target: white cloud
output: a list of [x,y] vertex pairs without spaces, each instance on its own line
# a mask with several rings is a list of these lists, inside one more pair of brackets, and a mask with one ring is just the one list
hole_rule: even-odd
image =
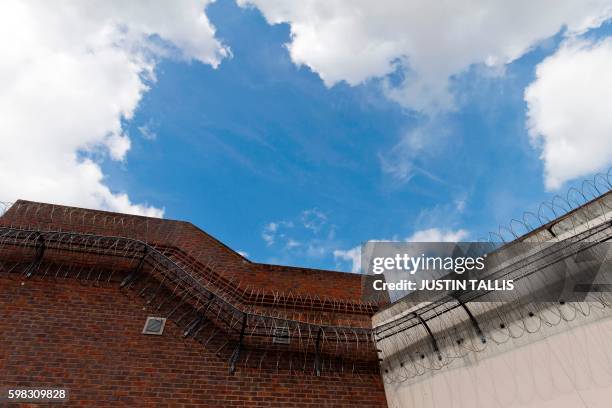
[[140,127],[139,125],[138,130],[143,138],[150,141],[157,139],[157,135],[153,128],[151,124],[146,124],[141,126]]
[[544,162],[545,172],[545,184],[548,189],[557,189],[566,181],[606,169],[612,162],[612,116],[609,109],[612,104],[612,39],[609,38],[598,42],[583,40],[567,40],[557,52],[538,65],[536,72],[536,80],[525,90],[525,97],[528,107],[528,128],[533,142],[541,148],[541,158]]
[[293,221],[278,221],[276,222],[271,222],[265,225],[261,235],[262,239],[265,241],[267,246],[271,246],[279,240],[288,240],[286,232],[294,227]]
[[276,231],[278,230],[278,224],[274,222],[267,223],[264,227],[262,234],[262,238],[266,243],[267,246],[270,246],[274,244],[275,240]]
[[315,208],[304,210],[293,218],[268,223],[264,226],[261,236],[267,247],[273,247],[278,254],[282,254],[284,261],[297,259],[298,258],[319,259],[327,256],[331,256],[333,249],[337,247],[337,243],[335,240],[336,226],[329,223],[327,215],[323,212]]
[[[267,246],[271,246],[277,243],[283,244],[283,250],[292,250],[301,247],[306,247],[312,256],[322,251],[320,243],[333,240],[335,233],[335,225],[329,225],[326,214],[315,208],[307,209],[302,211],[299,216],[289,220],[283,220],[269,223],[264,226],[261,236]],[[308,242],[304,242],[295,238],[294,235],[306,236]],[[321,239],[315,237],[324,232],[328,233],[326,239]]]
[[566,26],[568,33],[579,33],[601,24],[612,12],[610,0],[496,0],[476,0],[468,2],[415,0],[411,1],[397,0],[310,0],[296,1],[270,0],[238,0],[239,4],[257,6],[270,24],[289,23],[291,28],[291,40],[287,47],[295,64],[310,66],[329,87],[340,81],[355,85],[373,78],[382,78],[401,68],[404,78],[399,84],[386,83],[388,95],[409,108],[429,113],[452,108],[453,99],[449,89],[449,79],[475,64],[485,64],[498,72],[506,64],[518,58],[539,42],[554,35]]
[[439,151],[442,144],[449,137],[449,125],[442,115],[435,115],[435,118],[429,117],[417,126],[404,133],[399,140],[392,148],[385,152],[380,152],[378,155],[382,171],[389,175],[401,184],[408,181],[417,174],[419,174],[437,182],[441,181],[437,176],[425,169],[427,163],[435,160],[435,155]]
[[428,229],[420,230],[413,233],[410,237],[406,238],[406,242],[456,242],[460,241],[464,239],[469,235],[467,231],[463,229],[456,230],[452,230],[436,228],[430,228]]
[[291,249],[301,246],[301,243],[295,239],[289,238],[286,243],[286,248],[290,250]]
[[467,196],[468,195],[464,194],[462,196],[454,200],[455,208],[458,213],[462,213],[465,211],[467,203]]
[[154,207],[133,203],[125,193],[112,192],[106,184],[99,161],[106,157],[123,162],[130,147],[130,140],[121,123],[132,118],[143,95],[155,80],[154,71],[156,61],[164,56],[198,61],[216,66],[230,52],[214,39],[214,30],[203,12],[208,1],[151,2],[98,1],[76,2],[10,1],[0,4],[0,135],[2,142],[0,153],[0,197],[5,200],[23,198],[155,216],[162,216],[163,210]]
[[357,246],[347,250],[334,250],[333,253],[335,259],[350,262],[352,266],[351,268],[351,272],[356,273],[361,273],[361,246]]
[[302,211],[301,219],[303,224],[305,228],[309,229],[316,234],[320,231],[323,226],[327,223],[327,216],[323,213],[315,208],[306,210]]
[[423,137],[426,133],[424,128],[421,127],[406,133],[393,148],[386,152],[377,154],[380,162],[382,171],[390,175],[398,181],[403,182],[409,181],[415,174],[416,170],[415,162],[423,152]]

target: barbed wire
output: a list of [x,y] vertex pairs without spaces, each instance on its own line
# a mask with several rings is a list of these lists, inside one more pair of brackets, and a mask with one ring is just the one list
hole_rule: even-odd
[[[560,239],[551,239],[546,246],[536,239],[518,251],[516,246],[525,245],[525,241],[517,240],[488,255],[510,260],[478,279],[513,279],[515,290],[502,295],[493,290],[443,294],[422,306],[410,301],[410,295],[375,315],[375,338],[382,362],[384,380],[391,383],[413,381],[424,374],[438,371],[452,364],[459,364],[472,353],[484,353],[488,356],[504,351],[502,345],[510,343],[518,347],[540,338],[529,336],[535,334],[546,336],[598,318],[609,317],[612,312],[612,292],[587,289],[580,297],[559,290],[559,285],[570,286],[572,291],[576,284],[585,281],[585,277],[609,282],[610,244],[612,237],[612,220],[599,214],[599,221],[585,221],[585,213],[593,215],[592,207],[601,205],[596,201],[591,201],[570,216],[584,221],[580,226],[567,223],[573,227],[567,231],[574,235]],[[609,199],[610,195],[603,195],[600,200]],[[577,262],[582,262],[583,267],[577,267]],[[557,223],[568,222],[562,218]],[[569,298],[556,297],[560,294]]]
[[[567,189],[565,195],[556,194],[551,199],[541,202],[536,211],[525,211],[520,219],[513,218],[506,224],[499,224],[497,231],[489,231],[488,236],[479,238],[478,241],[485,242],[498,242],[507,243],[525,236],[568,215],[577,209],[600,197],[610,193],[612,189],[612,166],[607,172],[595,174],[592,178],[583,180],[578,188],[573,186]],[[612,209],[612,203],[602,201],[599,208],[602,216],[606,214]]]
[[[372,302],[263,287],[252,279],[253,271],[266,266],[251,262],[195,227],[187,223],[23,201],[12,203],[0,202],[0,271],[21,279],[75,279],[99,285],[116,285],[143,298],[146,307],[170,318],[184,329],[184,336],[193,338],[228,359],[231,372],[239,365],[321,375],[334,375],[349,372],[367,377],[378,372],[378,359],[382,358],[383,378],[390,382],[405,381],[442,368],[464,357],[466,353],[485,351],[489,344],[502,344],[559,324],[597,313],[608,313],[612,300],[605,294],[589,298],[587,302],[561,304],[513,302],[491,302],[475,306],[472,312],[480,321],[477,331],[455,299],[446,298],[399,320],[371,330],[370,317],[386,299],[378,299]],[[502,242],[538,242],[561,241],[609,221],[612,208],[612,174],[611,170],[582,183],[581,188],[570,188],[564,198],[558,195],[540,205],[537,213],[525,212],[521,220],[514,219],[488,236]],[[536,300],[532,291],[541,275],[525,279],[525,294]],[[432,349],[431,338],[435,332],[436,342]],[[384,330],[391,330],[394,335],[385,335]],[[422,323],[426,318],[432,329]],[[601,233],[609,233],[608,226]]]
[[202,275],[212,274],[211,269],[197,276],[154,247],[142,241],[129,238],[88,234],[79,232],[30,230],[11,227],[0,227],[0,271],[13,278],[26,279],[64,279],[75,278],[83,282],[90,281],[96,284],[115,284],[142,297],[149,308],[173,320],[183,328],[185,337],[192,337],[210,347],[216,347],[215,352],[229,359],[230,372],[240,364],[295,371],[299,365],[302,372],[313,372],[318,375],[329,371],[352,372],[368,376],[378,371],[378,365],[371,335],[371,329],[358,321],[353,324],[336,324],[328,319],[314,322],[305,315],[300,319],[285,317],[277,309],[275,317],[267,313],[264,307],[245,306],[237,302],[225,287],[217,285],[214,279],[202,279]]

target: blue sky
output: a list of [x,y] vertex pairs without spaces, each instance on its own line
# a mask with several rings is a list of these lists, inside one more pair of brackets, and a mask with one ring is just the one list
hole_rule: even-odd
[[[351,265],[334,258],[333,250],[350,248],[369,239],[404,239],[420,229],[465,229],[474,240],[527,211],[537,209],[539,202],[552,196],[544,189],[543,170],[538,151],[530,145],[525,123],[523,91],[534,78],[535,67],[555,46],[534,50],[507,67],[502,78],[485,78],[475,69],[457,77],[454,86],[465,100],[458,111],[445,115],[443,126],[448,135],[417,163],[421,169],[409,181],[398,181],[382,171],[378,154],[387,154],[402,134],[424,119],[384,97],[375,81],[354,87],[342,83],[328,89],[313,71],[293,64],[284,45],[290,37],[288,25],[269,26],[257,9],[241,9],[229,0],[210,5],[207,14],[217,29],[217,36],[232,48],[233,57],[214,69],[203,64],[165,61],[158,66],[158,82],[145,96],[129,129],[136,136],[139,126],[148,126],[158,136],[152,141],[136,137],[126,165],[120,166],[116,188],[129,190],[135,201],[143,201],[165,208],[165,217],[190,220],[236,250],[244,251],[255,261],[347,270]],[[320,231],[304,227],[304,211],[314,211],[322,215]],[[262,237],[270,223],[289,223],[293,226],[281,225],[271,246]],[[293,248],[290,239],[300,244]],[[457,208],[465,200],[465,209]]]
[[[324,71],[314,63],[298,64],[290,48],[292,23],[274,24],[257,7],[241,7],[230,0],[220,0],[206,7],[206,15],[215,28],[214,39],[231,51],[231,57],[220,58],[217,68],[192,58],[156,57],[152,78],[140,77],[148,89],[141,91],[132,115],[121,115],[120,133],[130,141],[129,149],[122,151],[121,160],[111,160],[108,153],[77,147],[78,152],[98,165],[112,194],[128,191],[130,202],[163,209],[165,218],[189,220],[236,250],[244,251],[255,261],[334,269],[351,270],[351,261],[334,255],[334,251],[351,249],[368,239],[405,239],[421,231],[431,230],[475,240],[536,206],[543,200],[604,166],[584,171],[577,177],[566,177],[551,188],[546,181],[546,162],[541,158],[542,148],[530,138],[525,90],[537,79],[537,67],[571,41],[600,42],[610,34],[610,24],[594,25],[568,39],[568,28],[562,24],[545,37],[532,42],[509,62],[491,67],[481,62],[471,64],[448,77],[453,106],[438,109],[420,108],[390,96],[388,88],[411,82],[411,62],[392,62],[393,72],[373,75],[355,83],[351,80],[323,83]],[[155,40],[164,45],[163,33]]]

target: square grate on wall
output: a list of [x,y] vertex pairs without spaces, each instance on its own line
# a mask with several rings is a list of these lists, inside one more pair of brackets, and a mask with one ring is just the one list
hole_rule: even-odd
[[272,338],[273,343],[278,344],[290,344],[290,337],[289,328],[287,327],[275,327],[273,333],[273,340]]
[[153,317],[149,316],[151,317],[147,317],[142,333],[150,335],[162,335],[166,322],[166,318],[158,317]]

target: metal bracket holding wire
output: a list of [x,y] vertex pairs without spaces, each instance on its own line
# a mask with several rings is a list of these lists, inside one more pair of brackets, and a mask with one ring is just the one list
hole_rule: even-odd
[[34,273],[37,269],[41,263],[44,256],[45,250],[46,249],[45,240],[42,234],[38,234],[36,241],[36,251],[34,259],[32,263],[25,270],[24,274],[26,278],[30,278]]
[[247,324],[248,315],[244,312],[243,317],[242,324],[238,343],[234,351],[231,356],[230,361],[230,366],[229,371],[231,375],[235,372],[236,364],[240,358],[240,355],[242,350],[244,337]]
[[415,313],[413,313],[425,328],[430,338],[434,352],[438,354],[438,360],[442,360],[442,355],[441,355],[437,341],[432,331],[426,322],[419,314]]

